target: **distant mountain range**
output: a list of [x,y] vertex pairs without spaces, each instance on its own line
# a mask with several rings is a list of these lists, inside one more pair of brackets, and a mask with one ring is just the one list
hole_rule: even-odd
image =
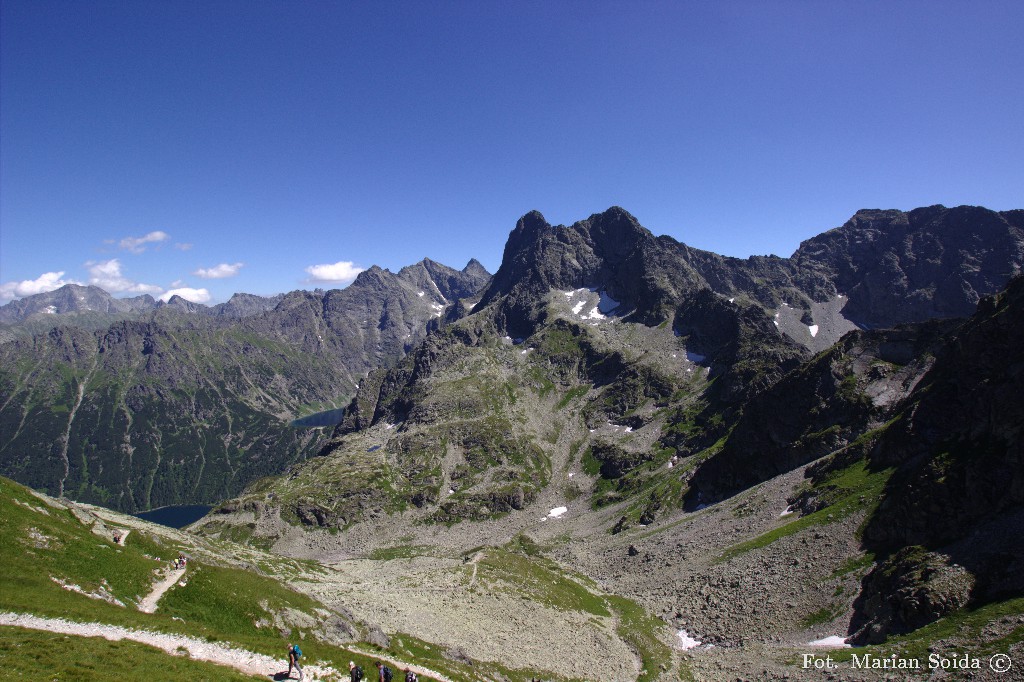
[[190,502],[213,502],[238,491],[253,478],[275,473],[319,450],[321,432],[288,428],[293,419],[346,404],[361,377],[376,367],[394,362],[425,335],[428,327],[460,298],[473,295],[490,276],[475,260],[460,272],[426,259],[395,273],[372,267],[344,290],[298,291],[269,298],[237,293],[229,302],[208,308],[176,297],[164,305],[149,297],[117,300],[98,288],[70,285],[0,307],[0,319],[14,320],[0,349],[0,472],[34,487],[126,511]]
[[[215,317],[242,318],[273,310],[287,296],[283,293],[267,297],[244,293],[236,293],[226,302],[212,306],[191,302],[177,295],[172,296],[167,302],[155,300],[149,295],[127,298],[115,298],[99,287],[68,284],[52,291],[25,297],[0,306],[0,325],[25,325],[31,322],[31,327],[45,327],[54,325],[53,315],[72,317],[77,326],[96,326],[165,308],[175,309],[184,312]],[[437,277],[450,294],[461,285],[465,278],[481,278],[485,280],[490,276],[479,262],[473,259],[454,280],[449,268],[425,258],[421,263],[402,269],[396,277],[414,284],[422,282],[425,272],[427,278]],[[432,300],[444,294],[438,285],[430,285]],[[391,273],[375,267],[371,271],[386,273],[380,281],[384,282]],[[365,281],[355,289],[367,287]]]

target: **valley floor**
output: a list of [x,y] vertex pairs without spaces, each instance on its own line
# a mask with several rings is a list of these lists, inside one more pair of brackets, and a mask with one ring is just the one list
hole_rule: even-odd
[[[929,640],[898,641],[886,648],[832,649],[814,643],[841,642],[847,635],[854,598],[870,565],[856,538],[865,510],[811,519],[787,512],[787,499],[805,478],[801,468],[696,513],[676,512],[649,526],[637,526],[614,535],[607,532],[620,510],[591,511],[582,500],[557,519],[540,520],[558,500],[544,495],[526,510],[486,524],[462,523],[455,529],[423,525],[396,516],[387,524],[366,524],[337,535],[284,528],[274,551],[321,561],[331,570],[309,580],[297,579],[294,586],[326,602],[348,607],[359,620],[379,625],[384,632],[403,633],[462,652],[479,661],[499,661],[514,668],[542,667],[563,678],[597,680],[667,679],[720,680],[1011,680],[1016,672],[999,675],[987,667],[994,650],[984,655],[985,670],[928,669],[931,652],[953,667],[961,652],[978,652],[980,643],[961,632],[938,632]],[[1008,643],[1010,654],[1024,666],[1024,650],[1011,636],[1021,628],[1016,615],[988,627],[984,640]],[[855,663],[895,655],[922,666],[917,671],[892,670]],[[655,615],[622,627],[630,615],[614,595],[627,595]],[[573,601],[575,593],[596,601]],[[649,638],[644,646],[636,646],[639,635]]]

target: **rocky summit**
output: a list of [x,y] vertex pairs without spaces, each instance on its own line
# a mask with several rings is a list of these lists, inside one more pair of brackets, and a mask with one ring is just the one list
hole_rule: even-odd
[[[394,273],[371,267],[344,291],[288,293],[270,305],[242,298],[218,314],[171,304],[98,330],[62,325],[34,335],[20,327],[0,346],[4,472],[57,495],[131,508],[201,490],[216,508],[175,540],[209,562],[284,582],[303,596],[281,611],[269,598],[246,621],[307,638],[339,660],[371,654],[399,665],[420,665],[423,679],[686,680],[768,680],[982,679],[1005,659],[1024,664],[1024,487],[1021,449],[1024,307],[1024,212],[936,206],[909,211],[867,210],[802,244],[791,257],[726,258],[654,234],[617,206],[569,226],[552,226],[536,211],[518,220],[493,278],[474,262],[458,272],[428,260]],[[45,498],[108,525],[125,521],[111,512]],[[37,544],[56,534],[38,518],[17,531]],[[288,426],[288,420],[330,409],[331,419]],[[38,504],[16,490],[19,519]],[[870,664],[899,661],[899,676]]]

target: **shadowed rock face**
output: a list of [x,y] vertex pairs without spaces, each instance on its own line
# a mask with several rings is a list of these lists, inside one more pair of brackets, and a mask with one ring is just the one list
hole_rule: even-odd
[[889,635],[905,633],[917,629],[968,605],[971,601],[971,594],[976,585],[976,577],[963,566],[952,562],[944,555],[925,551],[921,546],[910,546],[900,550],[874,570],[864,579],[862,591],[855,604],[856,610],[851,626],[854,644],[881,644]]
[[1024,413],[1024,278],[1016,278],[1002,294],[982,300],[977,313],[936,352],[935,362],[907,400],[899,420],[888,429],[870,453],[870,464],[879,469],[895,467],[879,508],[864,530],[864,545],[881,556],[894,553],[864,579],[852,627],[858,642],[878,642],[890,634],[912,630],[970,602],[976,604],[1024,591],[1024,445],[1021,432]]
[[1024,267],[1024,211],[995,212],[979,207],[963,206],[949,209],[939,205],[906,212],[899,211],[861,210],[841,227],[803,242],[791,260],[801,268],[828,273],[836,291],[850,297],[844,313],[861,326],[882,327],[939,317],[967,317],[973,313],[979,299],[999,290]]
[[905,544],[940,546],[963,536],[966,528],[1024,502],[1024,401],[1020,400],[1024,390],[1024,278],[1016,278],[1003,294],[983,300],[977,312],[936,355],[935,363],[910,398],[911,406],[872,451],[871,460],[876,467],[898,467],[883,504],[874,522],[865,529],[865,540],[880,550]]
[[709,376],[717,381],[710,391],[709,397],[717,402],[736,405],[775,382],[787,372],[797,367],[809,354],[803,347],[783,335],[760,304],[736,304],[704,288],[686,298],[675,313],[674,328],[679,336],[685,337],[687,350],[704,357],[704,361],[710,368]]
[[945,341],[945,335],[958,328],[960,321],[945,320],[903,326],[887,330],[858,331],[847,335],[830,349],[810,359],[763,390],[754,392],[743,405],[742,412],[721,451],[699,466],[691,482],[690,501],[692,505],[714,501],[801,466],[842,448],[889,419],[901,409],[905,399],[931,364],[931,356]]

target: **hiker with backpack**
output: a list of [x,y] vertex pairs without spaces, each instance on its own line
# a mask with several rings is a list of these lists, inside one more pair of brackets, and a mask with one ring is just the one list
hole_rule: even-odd
[[288,671],[288,677],[290,680],[293,666],[298,672],[298,679],[303,680],[303,672],[299,660],[302,656],[302,652],[298,645],[293,644],[289,646],[288,653],[289,668]]
[[364,678],[364,673],[362,668],[354,663],[355,662],[350,661],[349,665],[350,675],[350,682],[361,682]]
[[415,672],[411,671],[411,669],[407,667],[404,672],[405,672],[405,682],[418,682],[418,678]]
[[392,682],[393,673],[389,667],[385,665],[379,660],[375,664],[378,670],[378,682]]

